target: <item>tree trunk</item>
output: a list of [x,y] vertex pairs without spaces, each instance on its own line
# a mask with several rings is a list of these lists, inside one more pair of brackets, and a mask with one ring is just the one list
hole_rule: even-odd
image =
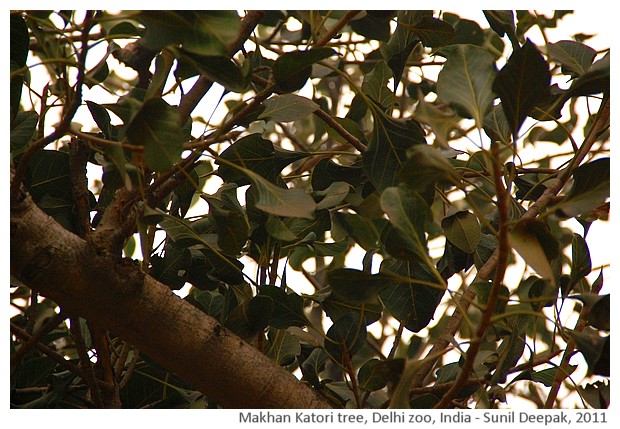
[[224,407],[245,408],[328,408],[328,404],[314,391],[254,348],[220,325],[217,321],[175,295],[168,287],[142,272],[137,263],[97,253],[91,243],[69,232],[40,210],[26,192],[18,195],[11,202],[11,274],[27,286],[58,303],[67,314],[82,317],[124,339],[168,369],[187,380],[198,390]]

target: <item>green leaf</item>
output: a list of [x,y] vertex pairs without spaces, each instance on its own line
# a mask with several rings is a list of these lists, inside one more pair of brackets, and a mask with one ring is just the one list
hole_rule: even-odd
[[248,302],[247,309],[247,319],[251,329],[258,332],[266,328],[273,316],[274,306],[274,302],[271,297],[264,295],[256,295]]
[[426,101],[423,96],[420,96],[414,112],[414,118],[420,122],[429,126],[435,138],[435,142],[440,147],[446,149],[450,147],[448,143],[454,131],[456,137],[463,135],[464,133],[459,124],[462,118],[458,116],[453,109],[446,109],[445,106],[435,104]]
[[555,207],[557,215],[564,218],[576,217],[582,214],[587,213],[603,204],[610,197],[610,158],[601,158],[579,166],[573,173],[574,184],[562,202]]
[[259,115],[259,119],[267,118],[277,122],[289,122],[303,119],[319,108],[319,105],[308,98],[293,94],[285,94],[281,95],[275,95],[264,101],[265,110]]
[[279,329],[269,331],[268,340],[265,346],[265,354],[278,364],[283,366],[290,365],[295,359],[295,357],[301,354],[301,345],[299,339],[294,335],[285,330]]
[[170,48],[178,62],[177,68],[175,72],[178,78],[185,79],[198,74],[204,75],[213,81],[221,85],[227,90],[239,93],[244,92],[248,87],[251,78],[249,70],[244,70],[240,67],[227,55],[198,55],[179,48]]
[[362,167],[357,165],[351,166],[340,165],[329,159],[324,158],[319,161],[312,171],[312,188],[316,191],[325,190],[335,182],[345,182],[354,187],[360,184],[363,178],[363,171]]
[[221,316],[224,309],[225,303],[225,298],[220,292],[214,291],[204,290],[206,291],[194,291],[191,296],[196,300],[202,310],[207,314],[219,320]]
[[551,79],[548,65],[536,47],[531,41],[527,40],[523,46],[512,53],[506,64],[498,73],[491,89],[501,98],[501,104],[509,124],[514,140],[517,139],[519,129],[525,119],[539,103],[545,100],[549,92],[550,79]]
[[[387,288],[380,293],[379,298],[389,313],[400,322],[409,330],[413,332],[418,332],[427,326],[433,318],[436,309],[444,292],[443,286],[439,287],[416,283],[418,281],[437,283],[437,279],[421,264],[389,258],[382,260],[380,272],[388,278],[394,277]],[[411,282],[406,281],[409,278]]]
[[141,41],[148,49],[157,50],[171,44],[181,44],[186,51],[200,55],[227,55],[226,47],[236,39],[241,29],[241,24],[239,16],[235,11],[229,10],[199,11],[182,11],[142,10],[135,18],[144,24],[146,31]]
[[177,109],[169,105],[163,99],[155,98],[146,101],[128,126],[126,134],[131,144],[135,145],[144,146],[144,158],[148,167],[157,172],[162,172],[171,169],[175,163],[179,161],[184,140],[179,119],[179,114]]
[[385,61],[381,60],[375,66],[372,71],[364,76],[364,80],[362,84],[362,91],[385,109],[389,108],[394,104],[395,98],[394,94],[388,87],[388,81],[393,77],[392,72]]
[[455,37],[455,28],[449,23],[440,19],[432,17],[433,16],[424,15],[416,21],[413,26],[398,22],[417,36],[421,41],[424,46],[435,48],[448,44]]
[[381,207],[387,215],[390,222],[409,244],[411,242],[410,250],[414,253],[417,260],[425,262],[429,261],[424,226],[430,215],[430,209],[424,200],[415,192],[403,188],[389,187],[381,195]]
[[190,252],[187,248],[183,248],[173,244],[172,242],[167,242],[164,248],[164,256],[162,257],[155,255],[151,257],[152,267],[150,273],[154,278],[165,284],[174,290],[181,289],[185,283],[185,275],[191,263],[191,256]]
[[294,293],[287,293],[281,288],[270,285],[264,285],[259,287],[259,295],[267,296],[272,299],[274,304],[272,317],[269,323],[270,326],[277,329],[285,329],[291,326],[303,327],[309,323],[304,312],[304,305],[302,297]]
[[353,213],[348,213],[336,212],[335,217],[339,224],[353,240],[365,250],[377,249],[378,243],[382,228],[378,226],[378,222],[374,222],[370,219]]
[[562,72],[573,77],[577,77],[583,75],[591,66],[596,54],[596,50],[582,43],[570,40],[563,40],[555,43],[551,43],[547,45],[548,54],[551,59],[562,65]]
[[560,255],[560,251],[559,244],[557,240],[549,231],[545,224],[537,220],[522,220],[516,224],[509,234],[509,240],[511,245],[525,261],[529,265],[543,278],[552,282],[554,281],[553,271],[551,267],[551,261]]
[[519,47],[516,33],[516,29],[514,17],[514,12],[511,10],[484,10],[483,12],[492,29],[501,37],[507,34],[514,47]]
[[371,139],[363,156],[363,163],[364,169],[376,189],[381,191],[391,186],[397,185],[403,168],[407,160],[407,150],[416,145],[427,144],[419,124],[414,121],[403,121],[391,118],[373,108],[374,125]]
[[375,391],[381,389],[386,386],[388,380],[387,380],[385,372],[386,367],[379,359],[373,358],[366,362],[359,370],[357,380],[358,378],[359,387],[367,391]]
[[46,194],[50,196],[73,201],[73,196],[71,188],[71,179],[69,165],[69,157],[67,153],[53,150],[40,150],[34,154],[28,166],[26,176],[24,180],[33,199],[37,201]]
[[486,134],[494,141],[501,142],[508,146],[512,145],[512,135],[511,128],[501,103],[500,104],[493,106],[488,114],[484,117],[483,128]]
[[315,197],[319,197],[321,199],[317,204],[317,210],[333,208],[342,202],[346,198],[349,193],[351,189],[351,185],[346,182],[341,182],[333,182],[327,189],[320,191],[316,191],[313,193]]
[[377,296],[388,284],[387,279],[382,274],[370,274],[366,272],[349,268],[341,268],[332,270],[327,273],[327,283],[331,286],[333,296],[342,301],[355,304],[370,303],[376,303]]
[[16,114],[12,123],[11,122],[10,141],[10,145],[11,155],[13,158],[25,152],[29,146],[35,135],[35,131],[39,120],[39,116],[37,112],[33,111],[21,111]]
[[308,357],[304,360],[300,367],[303,376],[302,380],[309,382],[311,386],[316,387],[321,386],[319,375],[323,370],[325,366],[325,362],[330,358],[321,347],[315,347]]
[[[559,366],[549,368],[539,371],[526,370],[519,374],[513,381],[528,380],[536,382],[541,383],[547,387],[551,387],[560,368]],[[577,365],[569,365],[565,372],[564,370],[562,373],[563,378],[572,374],[578,367]]]
[[349,25],[357,33],[367,38],[387,42],[390,37],[390,27],[391,15],[377,15],[372,11],[366,11],[366,15],[359,19],[352,20]]
[[349,361],[356,353],[360,351],[365,344],[367,335],[366,324],[361,320],[359,315],[355,313],[350,313],[335,321],[327,332],[324,344],[324,349],[334,362],[343,363]]
[[215,227],[218,237],[217,242],[219,247],[224,254],[234,256],[238,255],[249,237],[250,227],[245,211],[238,202],[237,197],[237,184],[225,184],[220,187],[215,195],[211,196],[204,195],[203,198],[208,202],[210,209],[210,214],[214,221]]
[[285,189],[279,187],[269,182],[258,175],[253,174],[251,178],[257,193],[257,198],[255,203],[255,207],[264,212],[280,216],[291,217],[298,217],[306,219],[314,219],[317,206],[312,197],[301,189],[297,188]]
[[584,386],[580,386],[579,391],[580,396],[594,409],[605,409],[609,408],[611,394],[611,390],[609,381],[602,381],[600,380],[593,383],[587,384]]
[[234,182],[241,186],[252,183],[249,177],[242,169],[237,168],[227,163],[232,163],[240,167],[250,170],[271,182],[275,183],[282,169],[291,163],[310,155],[309,153],[287,151],[279,148],[275,147],[271,141],[262,138],[260,134],[254,133],[239,139],[223,152],[219,157],[224,161],[216,160],[216,162],[219,166],[218,174],[225,182]]
[[283,54],[276,60],[272,68],[275,81],[284,92],[292,92],[302,88],[310,77],[312,70],[312,64],[313,64],[337,54],[336,51],[330,48],[321,48],[304,51],[294,51]]
[[478,128],[482,128],[484,119],[491,109],[495,95],[492,88],[493,82],[497,75],[494,57],[487,49],[473,45],[456,45],[444,49],[447,53],[447,60],[438,76],[437,85],[437,95],[444,101],[450,104],[461,114],[474,119]]
[[570,277],[571,279],[571,284],[574,285],[591,272],[592,267],[590,254],[588,246],[585,240],[581,235],[574,233],[573,236],[571,250],[572,248],[571,269]]
[[586,329],[582,332],[567,330],[568,333],[575,341],[577,349],[582,353],[588,365],[589,374],[596,375],[600,375],[606,377],[610,377],[610,336],[600,336],[596,331],[589,329]]
[[414,190],[423,193],[441,181],[445,180],[455,184],[461,181],[460,176],[452,165],[438,148],[427,145],[415,145],[410,148],[408,152],[408,159],[400,175],[401,180],[409,187]]
[[432,16],[432,11],[400,10],[397,15],[397,27],[387,43],[381,45],[381,53],[391,69],[394,79],[394,92],[397,89],[409,56],[413,50],[419,39],[416,34],[407,29],[413,27],[424,16]]
[[573,81],[573,83],[567,92],[567,96],[584,96],[601,93],[609,93],[610,87],[610,53],[608,52],[604,57],[597,61],[582,75]]
[[475,250],[481,238],[481,230],[477,217],[468,211],[464,210],[452,214],[443,218],[441,224],[446,234],[446,238],[460,249],[467,253],[473,253]]

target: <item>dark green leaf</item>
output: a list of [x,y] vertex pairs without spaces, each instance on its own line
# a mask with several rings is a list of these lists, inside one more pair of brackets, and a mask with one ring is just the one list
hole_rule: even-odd
[[270,326],[279,329],[285,329],[291,326],[304,326],[309,324],[304,312],[304,305],[302,297],[294,293],[287,293],[282,289],[278,287],[269,285],[262,285],[259,290],[259,295],[267,296],[272,299],[274,304],[272,317],[269,323]]
[[36,128],[39,120],[39,115],[34,111],[19,111],[15,116],[11,125],[10,138],[10,144],[11,156],[14,158],[26,151],[34,137]]
[[563,73],[575,77],[583,75],[591,66],[597,52],[592,48],[582,43],[569,40],[563,40],[556,43],[551,43],[547,45],[548,54],[551,59],[561,64]]
[[177,109],[169,105],[163,99],[155,98],[146,101],[130,123],[127,129],[127,136],[131,144],[135,145],[144,146],[144,158],[148,167],[158,172],[168,171],[180,158],[183,141],[183,136],[179,119],[179,114]]
[[[562,369],[558,366],[553,367],[538,371],[526,370],[519,374],[513,381],[526,380],[531,380],[536,382],[541,383],[547,387],[551,387],[556,376],[558,372]],[[568,365],[566,371],[562,370],[562,378],[569,376],[577,369],[578,365]]]
[[455,45],[445,49],[447,53],[447,60],[438,76],[437,87],[438,96],[444,101],[455,106],[458,112],[474,119],[478,127],[482,128],[484,119],[491,109],[495,95],[492,88],[494,80],[497,74],[494,57],[486,49],[473,45]]
[[279,365],[285,366],[291,364],[294,360],[301,352],[301,347],[299,339],[294,335],[283,329],[269,330],[268,340],[265,346],[265,354],[273,360]]
[[409,149],[408,154],[409,158],[405,164],[400,175],[401,180],[410,188],[418,192],[423,193],[429,189],[433,190],[433,188],[439,181],[447,181],[453,183],[459,183],[461,179],[459,175],[453,166],[438,148],[427,145],[415,145]]
[[110,72],[109,68],[107,64],[107,60],[110,51],[108,49],[108,53],[100,60],[100,62],[87,72],[85,78],[85,85],[89,88],[99,84],[104,81],[108,76]]
[[609,409],[611,393],[610,383],[607,381],[600,381],[600,380],[590,384],[586,384],[584,388],[579,388],[580,396],[591,406],[596,409]]
[[432,11],[410,10],[399,10],[397,16],[397,27],[387,43],[381,45],[381,53],[383,57],[387,62],[393,73],[394,81],[394,90],[396,91],[408,59],[415,46],[419,41],[418,36],[406,27],[412,28],[423,16],[432,16]]
[[493,106],[488,114],[484,117],[483,128],[488,137],[494,141],[501,142],[508,146],[512,145],[512,135],[510,126],[504,110],[500,102],[500,104]]
[[51,196],[65,199],[69,201],[73,200],[71,188],[71,180],[69,166],[69,157],[67,153],[53,150],[40,150],[34,154],[28,166],[25,182],[28,187],[30,193],[35,201],[47,194]]
[[407,150],[416,145],[427,144],[419,124],[414,121],[401,121],[387,116],[373,109],[374,125],[371,139],[368,146],[368,150],[363,154],[363,166],[368,176],[376,189],[381,191],[388,187],[397,185],[404,166],[407,160]]
[[609,93],[610,87],[610,56],[609,51],[605,56],[596,62],[582,75],[575,80],[569,89],[567,95],[572,97],[577,96],[583,96],[601,93]]
[[[383,225],[376,225],[379,224],[366,217],[361,216],[357,214],[349,213],[336,212],[335,216],[339,224],[353,240],[361,246],[365,250],[377,249],[381,229]],[[381,220],[381,223],[385,223],[385,220]]]
[[419,38],[424,46],[435,48],[448,44],[455,37],[455,30],[453,26],[447,22],[431,16],[424,15],[411,27],[405,24],[399,23],[412,32]]
[[385,61],[382,60],[377,63],[371,72],[365,75],[362,85],[362,91],[385,109],[389,108],[393,105],[395,98],[394,94],[388,87],[388,81],[393,77],[392,72]]
[[387,279],[380,274],[371,274],[351,268],[342,268],[329,271],[327,274],[327,282],[331,287],[333,296],[342,301],[349,302],[354,304],[371,303],[376,303],[377,296],[388,284]]
[[571,247],[572,251],[571,268],[571,282],[573,285],[591,272],[592,267],[589,249],[585,240],[581,235],[574,233]]
[[152,268],[150,274],[156,279],[165,284],[174,290],[181,289],[185,284],[185,275],[191,263],[191,255],[189,249],[179,247],[169,242],[164,248],[164,256],[162,257],[156,255],[151,257]]
[[350,313],[335,321],[331,328],[327,332],[324,344],[324,349],[335,362],[342,363],[349,361],[365,345],[367,336],[366,325],[356,313]]
[[471,44],[481,46],[485,43],[485,32],[477,22],[461,18],[457,15],[448,12],[444,12],[442,18],[453,26],[455,30],[455,36],[449,43],[450,45]]
[[264,212],[280,216],[291,217],[297,217],[307,219],[315,219],[316,203],[309,194],[298,188],[284,189],[272,184],[258,175],[254,175],[252,181],[257,193],[257,198],[255,203],[255,207]]
[[583,302],[586,307],[588,307],[586,318],[588,325],[592,326],[597,329],[610,331],[610,294],[601,295],[591,294],[583,294],[581,295],[573,295],[571,298],[577,299]]
[[94,102],[86,100],[86,104],[95,122],[101,131],[107,139],[116,140],[116,132],[115,128],[111,123],[111,118],[106,108]]
[[544,279],[534,277],[535,279],[528,289],[528,299],[533,310],[538,311],[545,307],[550,307],[554,305],[557,299],[559,289],[559,285],[554,285],[550,282]]
[[218,236],[217,242],[219,247],[224,254],[233,256],[238,255],[248,239],[250,226],[244,209],[242,208],[237,199],[237,188],[236,184],[226,184],[219,188],[216,194],[212,196],[202,196],[208,202],[210,209],[210,215],[212,216]]
[[502,38],[506,33],[514,46],[512,47],[519,47],[516,34],[516,28],[514,18],[514,12],[511,10],[485,10],[483,12],[492,29]]
[[589,373],[595,375],[600,375],[606,377],[610,377],[610,336],[600,336],[595,330],[587,329],[582,332],[572,331],[568,331],[568,334],[575,340],[577,349],[582,353],[588,365]]
[[410,243],[409,249],[415,254],[417,260],[425,262],[429,260],[424,227],[430,215],[430,209],[426,203],[418,193],[401,187],[392,187],[386,189],[381,195],[381,207],[387,215],[391,224],[401,234],[403,239]]
[[319,108],[319,105],[307,98],[293,94],[285,94],[281,95],[275,95],[264,101],[265,110],[259,115],[259,119],[266,118],[278,122],[289,122],[303,119]]
[[146,31],[141,41],[147,47],[154,50],[158,50],[170,44],[181,44],[186,51],[200,55],[227,55],[227,46],[237,38],[240,30],[240,19],[236,12],[231,10],[199,11],[143,10],[135,17],[145,25]]
[[[28,28],[20,13],[10,13],[10,65],[11,73],[24,67],[28,56],[30,39],[28,32]],[[20,103],[22,87],[24,78],[23,74],[19,74],[11,79],[10,84],[10,123],[12,124],[18,112]]]
[[330,159],[322,159],[314,168],[312,174],[312,187],[315,191],[327,189],[333,182],[345,182],[354,187],[360,184],[363,178],[363,170],[361,166],[346,166],[337,164]]
[[319,48],[306,51],[295,51],[286,53],[277,58],[273,66],[273,75],[276,82],[283,91],[292,92],[302,88],[310,76],[312,71],[312,64],[316,63],[337,54],[337,52],[330,48]]
[[562,202],[556,208],[556,214],[562,217],[568,218],[577,216],[588,212],[598,207],[608,199],[610,195],[610,158],[601,158],[582,165],[575,169],[573,176],[574,184]]
[[[286,151],[275,147],[271,141],[262,138],[260,134],[251,134],[238,140],[223,152],[220,157],[224,160],[254,172],[271,182],[275,183],[282,169],[291,163],[310,155],[307,153]],[[240,170],[222,161],[216,161],[219,166],[218,174],[225,182],[234,182],[241,186],[246,185],[251,183],[247,175]]]
[[247,319],[251,328],[258,332],[266,328],[273,317],[274,306],[274,302],[271,297],[264,295],[256,295],[248,302],[247,309]]
[[220,84],[229,91],[238,92],[243,92],[247,89],[250,79],[250,75],[249,70],[244,70],[240,67],[226,55],[213,55],[207,56],[194,54],[183,49],[177,48],[170,48],[171,52],[173,52],[178,61],[178,65],[175,73],[179,79],[186,79],[192,76],[200,74],[208,77],[213,81]]
[[388,41],[390,37],[390,17],[372,15],[372,11],[367,11],[366,15],[359,19],[353,20],[350,23],[351,28],[357,33],[369,39],[384,41]]
[[443,218],[441,224],[446,234],[446,238],[460,249],[467,253],[473,253],[478,245],[481,235],[480,226],[477,217],[468,211],[458,211],[455,213]]
[[192,295],[203,311],[210,316],[215,318],[219,320],[224,310],[224,306],[225,300],[224,295],[215,291],[205,290],[194,292]]
[[523,46],[512,53],[506,64],[499,72],[493,84],[492,89],[501,99],[501,104],[507,119],[514,139],[516,140],[519,130],[526,117],[531,113],[532,109],[545,99],[548,95],[550,82],[550,74],[548,65],[536,47],[531,41],[527,40]]
[[[387,277],[393,277],[388,288],[381,292],[379,296],[381,301],[392,316],[398,320],[409,330],[413,332],[418,332],[429,324],[444,292],[443,286],[439,287],[419,283],[422,282],[434,284],[438,281],[423,265],[413,262],[402,261],[390,258],[382,261],[380,271]],[[406,282],[408,278],[412,282]]]
[[314,387],[318,387],[320,384],[319,374],[323,371],[325,364],[329,357],[322,348],[316,346],[300,366],[303,376],[302,380],[309,382]]
[[381,389],[386,386],[387,382],[385,371],[385,365],[378,359],[371,359],[364,364],[359,370],[358,375],[358,379],[359,387],[367,391],[375,391]]

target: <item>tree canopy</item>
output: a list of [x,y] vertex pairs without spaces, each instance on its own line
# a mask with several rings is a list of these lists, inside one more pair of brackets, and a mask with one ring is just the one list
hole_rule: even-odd
[[610,50],[588,46],[591,35],[577,32],[555,40],[551,35],[573,11],[486,11],[475,20],[447,11],[78,11],[62,10],[10,12],[11,326],[11,408],[507,408],[517,398],[539,408],[608,408],[610,383],[610,296],[603,284],[606,267],[592,264],[589,229],[609,219]]

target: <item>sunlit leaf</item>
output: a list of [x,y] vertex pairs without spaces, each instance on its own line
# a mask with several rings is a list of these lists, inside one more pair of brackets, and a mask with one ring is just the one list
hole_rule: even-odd
[[473,253],[475,250],[480,240],[481,234],[480,226],[478,220],[475,215],[468,211],[459,211],[443,218],[441,224],[446,234],[446,238],[466,253]]
[[265,110],[259,115],[259,119],[268,118],[277,122],[289,122],[303,119],[319,108],[319,105],[307,98],[293,94],[285,94],[281,95],[275,95],[264,101]]

